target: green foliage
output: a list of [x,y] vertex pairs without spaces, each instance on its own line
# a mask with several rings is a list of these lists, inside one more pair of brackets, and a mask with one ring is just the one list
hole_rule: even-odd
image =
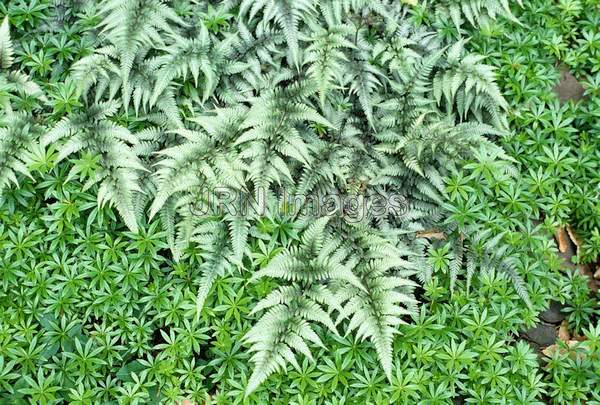
[[[576,24],[594,1],[560,1],[565,18],[551,16],[547,1],[538,0],[510,11],[506,1],[433,2],[349,0],[188,1],[184,0],[19,0],[0,5],[0,330],[0,403],[66,403],[173,404],[189,398],[197,403],[291,404],[484,403],[593,403],[598,364],[598,300],[584,276],[564,270],[548,237],[556,224],[574,224],[584,238],[581,261],[592,261],[600,249],[595,202],[595,109],[597,102],[595,13]],[[559,343],[555,352],[539,354],[520,335],[536,324],[551,298],[563,304],[570,332],[586,336],[576,345]],[[551,94],[557,57],[586,81],[588,103],[558,105]],[[546,21],[532,37],[524,34],[538,13]],[[329,210],[333,196],[344,202]],[[327,206],[327,213],[314,207],[315,201]]]
[[557,346],[549,355],[546,366],[549,376],[548,386],[547,390],[553,400],[553,403],[580,403],[587,400],[587,403],[596,404],[600,398],[595,387],[598,377],[599,357],[598,346],[600,339],[600,331],[597,326],[584,330],[585,341],[568,343],[560,341]]
[[3,109],[0,119],[4,119],[4,115],[11,115],[13,110],[11,103],[11,99],[15,93],[44,100],[40,87],[25,74],[14,70],[10,67],[14,64],[14,49],[10,35],[10,30],[8,17],[5,17],[0,27],[0,103]]
[[[460,278],[451,293],[449,277],[443,275],[424,284],[422,299],[425,303],[408,323],[390,329],[394,355],[390,363],[391,383],[380,366],[378,340],[362,345],[359,339],[324,332],[348,322],[366,333],[375,313],[362,305],[343,305],[331,292],[342,287],[355,303],[367,299],[360,282],[392,300],[400,298],[393,285],[411,286],[399,276],[379,276],[398,259],[376,259],[391,252],[373,252],[370,260],[365,259],[364,281],[355,279],[345,268],[345,245],[328,233],[323,220],[292,236],[290,247],[275,253],[261,271],[274,280],[289,274],[295,282],[278,284],[240,269],[216,282],[199,320],[195,320],[196,292],[201,279],[196,246],[185,251],[177,264],[168,257],[166,237],[157,224],[142,224],[137,235],[128,231],[107,207],[99,208],[95,202],[96,184],[85,192],[77,180],[66,181],[71,168],[62,163],[47,172],[34,170],[35,183],[26,179],[19,190],[8,192],[2,210],[0,303],[2,311],[0,342],[0,388],[5,403],[67,401],[116,402],[169,403],[185,398],[214,403],[331,403],[350,402],[371,403],[431,401],[460,396],[470,403],[484,398],[519,403],[542,403],[543,394],[556,392],[555,398],[579,398],[592,388],[598,364],[597,332],[582,328],[589,338],[567,353],[585,353],[584,363],[561,351],[539,364],[535,353],[524,341],[514,341],[517,331],[535,324],[535,314],[551,295],[571,303],[584,296],[585,279],[563,277],[560,272],[541,272],[537,280],[549,291],[531,294],[536,310],[513,304],[519,301],[507,276],[492,270],[475,279],[469,293]],[[297,311],[299,319],[286,326],[308,334],[306,346],[289,334],[287,344],[310,349],[306,357],[297,359],[297,367],[281,364],[286,373],[273,374],[244,400],[244,395],[257,381],[249,376],[262,371],[249,363],[249,355],[240,345],[242,337],[269,344],[268,333],[246,333],[257,325],[269,332],[268,322],[276,322],[285,311]],[[337,306],[360,309],[337,324],[327,309]],[[250,243],[250,250],[258,269],[262,254],[260,243]],[[299,293],[298,287],[308,278],[322,280]],[[306,262],[305,255],[322,245],[321,253]],[[50,153],[49,162],[34,161],[38,168],[54,161],[56,153]],[[272,230],[275,222],[265,219],[263,229]],[[308,267],[329,267],[316,275]],[[578,293],[570,289],[579,284]]]
[[[600,38],[596,33],[600,14],[597,0],[581,1],[577,0],[561,1],[556,6],[549,1],[537,0],[526,4],[517,14],[524,27],[505,22],[491,25],[475,35],[470,44],[481,53],[489,56],[486,61],[498,67],[498,82],[511,104],[509,118],[511,133],[501,141],[507,153],[517,160],[522,176],[520,189],[514,188],[525,204],[533,208],[532,214],[538,218],[544,217],[557,226],[572,225],[583,243],[579,261],[592,263],[598,255],[598,240],[594,237],[600,228],[600,179],[598,175],[599,155],[598,119],[600,100],[595,78],[599,70]],[[583,99],[560,104],[553,89],[559,82],[563,70],[570,71],[583,86],[585,93]]]

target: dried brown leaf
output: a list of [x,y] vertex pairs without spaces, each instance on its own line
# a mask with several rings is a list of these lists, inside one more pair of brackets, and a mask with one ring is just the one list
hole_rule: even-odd
[[579,249],[582,244],[581,241],[578,236],[570,225],[567,225],[566,229],[570,239],[574,243],[577,248],[577,253],[579,253]]
[[423,238],[439,240],[444,240],[445,238],[445,234],[441,231],[433,229],[429,230],[419,231],[415,235],[419,238]]
[[566,320],[563,320],[557,330],[557,335],[559,339],[565,342],[567,342],[572,338],[568,329],[568,325]]
[[569,236],[566,231],[564,227],[562,227],[557,229],[555,233],[555,237],[557,241],[559,250],[561,253],[565,253],[568,251],[569,247]]
[[[557,350],[559,350],[559,346],[558,344],[554,344],[552,345],[547,347],[542,350],[543,354],[548,357],[552,357]],[[572,348],[581,342],[574,340],[569,340],[565,342],[568,347],[566,348],[562,346],[560,348],[560,353],[563,354],[569,353],[571,348]],[[571,353],[572,356],[575,356],[575,353]]]

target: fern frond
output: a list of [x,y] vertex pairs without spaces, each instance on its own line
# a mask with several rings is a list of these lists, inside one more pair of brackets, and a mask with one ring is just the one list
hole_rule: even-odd
[[8,16],[5,16],[3,20],[2,24],[0,24],[0,71],[6,70],[11,66],[13,62],[13,58],[14,50],[10,36],[9,23]]

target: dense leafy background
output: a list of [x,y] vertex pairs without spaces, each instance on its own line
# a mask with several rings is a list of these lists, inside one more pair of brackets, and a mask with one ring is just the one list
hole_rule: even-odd
[[[509,134],[499,139],[512,161],[481,139],[430,139],[425,131],[409,140],[376,134],[398,125],[383,118],[399,105],[382,103],[407,89],[381,89],[376,75],[367,79],[370,87],[336,90],[336,63],[314,77],[329,78],[297,99],[330,119],[328,93],[345,99],[335,101],[360,118],[351,124],[363,134],[357,142],[351,130],[347,143],[336,141],[341,157],[328,158],[317,137],[331,143],[340,136],[314,115],[299,117],[286,131],[300,130],[316,161],[334,164],[361,156],[372,172],[380,170],[381,157],[373,144],[393,154],[389,161],[403,168],[389,187],[420,189],[412,195],[416,217],[390,224],[414,232],[443,234],[444,239],[402,237],[417,265],[415,297],[421,302],[396,330],[389,376],[375,337],[363,341],[353,333],[332,334],[321,323],[313,326],[323,345],[310,344],[312,359],[299,354],[297,367],[288,364],[248,392],[249,381],[256,370],[247,336],[263,316],[252,311],[270,292],[289,286],[284,277],[256,278],[277,257],[306,247],[306,220],[274,215],[252,219],[240,257],[229,228],[208,228],[225,241],[224,248],[214,249],[215,240],[198,238],[190,244],[169,229],[169,214],[150,220],[141,212],[149,203],[131,185],[132,196],[106,196],[118,209],[97,205],[104,175],[137,168],[130,162],[157,163],[151,152],[180,144],[204,154],[200,141],[187,132],[184,139],[166,131],[184,125],[200,132],[203,122],[186,121],[199,111],[238,104],[239,94],[223,92],[211,106],[204,105],[210,72],[172,72],[171,52],[192,45],[202,55],[208,43],[222,44],[226,32],[235,31],[238,11],[230,1],[220,7],[184,1],[170,3],[173,20],[200,21],[185,36],[198,36],[194,45],[167,37],[168,47],[153,49],[155,59],[126,54],[130,46],[105,53],[119,62],[105,73],[116,86],[108,97],[96,89],[84,97],[81,87],[91,76],[82,68],[102,66],[103,19],[111,13],[84,1],[14,1],[0,5],[0,15],[8,15],[15,51],[12,66],[1,65],[0,100],[3,106],[2,125],[19,143],[3,143],[3,197],[0,215],[1,322],[0,327],[0,393],[4,403],[175,403],[186,398],[202,403],[360,404],[415,403],[599,403],[600,336],[598,299],[586,279],[560,261],[551,235],[557,225],[573,225],[583,241],[581,261],[593,262],[598,254],[598,62],[600,47],[597,1],[536,1],[514,6],[510,17],[503,2],[451,1],[401,6],[408,22],[438,33],[421,55],[470,36],[467,49],[487,56],[485,63],[499,67],[494,75],[507,99]],[[86,121],[99,106],[110,111],[108,120],[92,118],[95,128],[125,128],[141,140],[116,165],[89,142],[82,152],[60,160],[64,142],[39,144],[67,116],[81,133],[94,135]],[[350,53],[368,69],[394,67],[411,79],[410,67],[420,59],[381,48],[383,63],[366,52],[368,45],[388,43],[374,1],[354,5],[364,13],[364,43]],[[552,299],[562,302],[571,339],[545,351],[524,339],[523,332],[539,323],[538,314]],[[552,90],[559,80],[559,62],[563,62],[588,89],[580,103],[560,106]],[[299,55],[272,52],[301,40],[278,33],[266,46],[277,70],[292,67]],[[110,98],[126,105],[123,60],[141,57],[126,74],[140,90],[140,106],[101,105]],[[215,259],[213,251],[241,261],[206,284],[206,264]],[[503,127],[503,113],[481,107],[470,111],[469,119]],[[240,87],[218,87],[261,93],[272,85],[269,80],[245,76]],[[435,72],[461,72],[464,54],[457,60],[446,54]],[[144,91],[143,72],[159,72],[177,85],[154,83]],[[374,175],[358,166],[350,189],[373,183]],[[140,169],[138,181],[152,195],[169,181],[152,183]],[[231,152],[225,132],[216,131],[214,150]],[[436,118],[464,102],[460,97],[435,107]],[[345,30],[332,24],[338,35],[328,38],[344,49]],[[290,171],[305,178],[313,172],[294,162]],[[272,28],[289,32],[290,26],[265,16]],[[295,74],[287,73],[280,79],[294,91]],[[284,96],[265,100],[287,109]],[[436,92],[424,89],[417,94],[434,100]],[[321,59],[315,55],[306,58],[314,70]],[[222,75],[239,73],[236,66],[219,71]],[[205,301],[200,314],[197,308],[199,289]],[[313,169],[326,177],[329,166]],[[414,120],[409,109],[399,118]],[[314,37],[314,48],[328,45]],[[341,66],[345,54],[333,54]],[[435,144],[438,153],[422,153]],[[19,186],[10,184],[13,169]],[[218,224],[227,224],[228,218],[215,218]],[[418,111],[419,99],[409,106]],[[19,171],[18,159],[28,166]],[[364,141],[361,152],[352,149]],[[270,185],[276,176],[262,179]],[[255,57],[264,62],[265,52]]]
[[[582,261],[593,262],[600,252],[600,177],[598,173],[600,162],[599,128],[600,106],[600,34],[598,30],[600,16],[598,1],[561,1],[554,6],[552,2],[532,1],[523,10],[516,8],[521,23],[536,29],[509,31],[502,25],[492,24],[473,38],[471,43],[475,51],[489,56],[488,61],[499,67],[498,80],[512,106],[510,117],[512,133],[503,139],[504,149],[520,163],[522,177],[521,191],[513,198],[525,202],[533,208],[532,215],[547,218],[558,226],[571,225],[576,228],[583,242]],[[554,90],[559,81],[561,70],[569,71],[579,81],[583,98],[561,104]]]

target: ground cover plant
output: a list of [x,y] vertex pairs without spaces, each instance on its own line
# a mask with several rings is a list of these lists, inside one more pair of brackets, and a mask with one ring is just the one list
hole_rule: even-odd
[[485,61],[498,67],[498,82],[510,104],[509,119],[512,131],[502,141],[503,149],[518,161],[522,177],[519,197],[534,209],[533,214],[536,218],[546,219],[558,227],[572,226],[581,240],[581,250],[578,260],[584,263],[594,263],[600,252],[600,178],[598,174],[600,155],[598,131],[600,108],[599,77],[600,65],[599,2],[594,0],[586,1],[571,0],[559,2],[533,1],[514,10],[522,25],[531,29],[519,29],[512,21],[492,22],[483,29],[473,33],[470,44],[475,52],[489,56]]
[[[593,264],[597,255],[596,150],[595,91],[589,89],[583,102],[562,107],[551,101],[558,74],[541,75],[541,85],[530,90],[519,69],[559,71],[556,57],[595,84],[594,24],[600,11],[593,2],[560,2],[571,18],[559,19],[548,1],[512,5],[505,1],[433,2],[349,0],[331,1],[123,1],[19,0],[0,5],[0,273],[0,402],[10,404],[280,403],[289,404],[599,403],[600,333],[595,282],[561,260],[552,237],[557,227],[571,225],[578,231],[579,261]],[[542,9],[538,41],[551,31],[566,38],[528,53],[527,32]],[[551,303],[561,307],[556,327],[546,323]],[[584,51],[568,51],[570,44],[585,43]],[[545,342],[531,336],[549,329]],[[595,10],[582,24],[583,8]],[[511,49],[527,53],[513,61]],[[525,91],[536,93],[523,105]]]

